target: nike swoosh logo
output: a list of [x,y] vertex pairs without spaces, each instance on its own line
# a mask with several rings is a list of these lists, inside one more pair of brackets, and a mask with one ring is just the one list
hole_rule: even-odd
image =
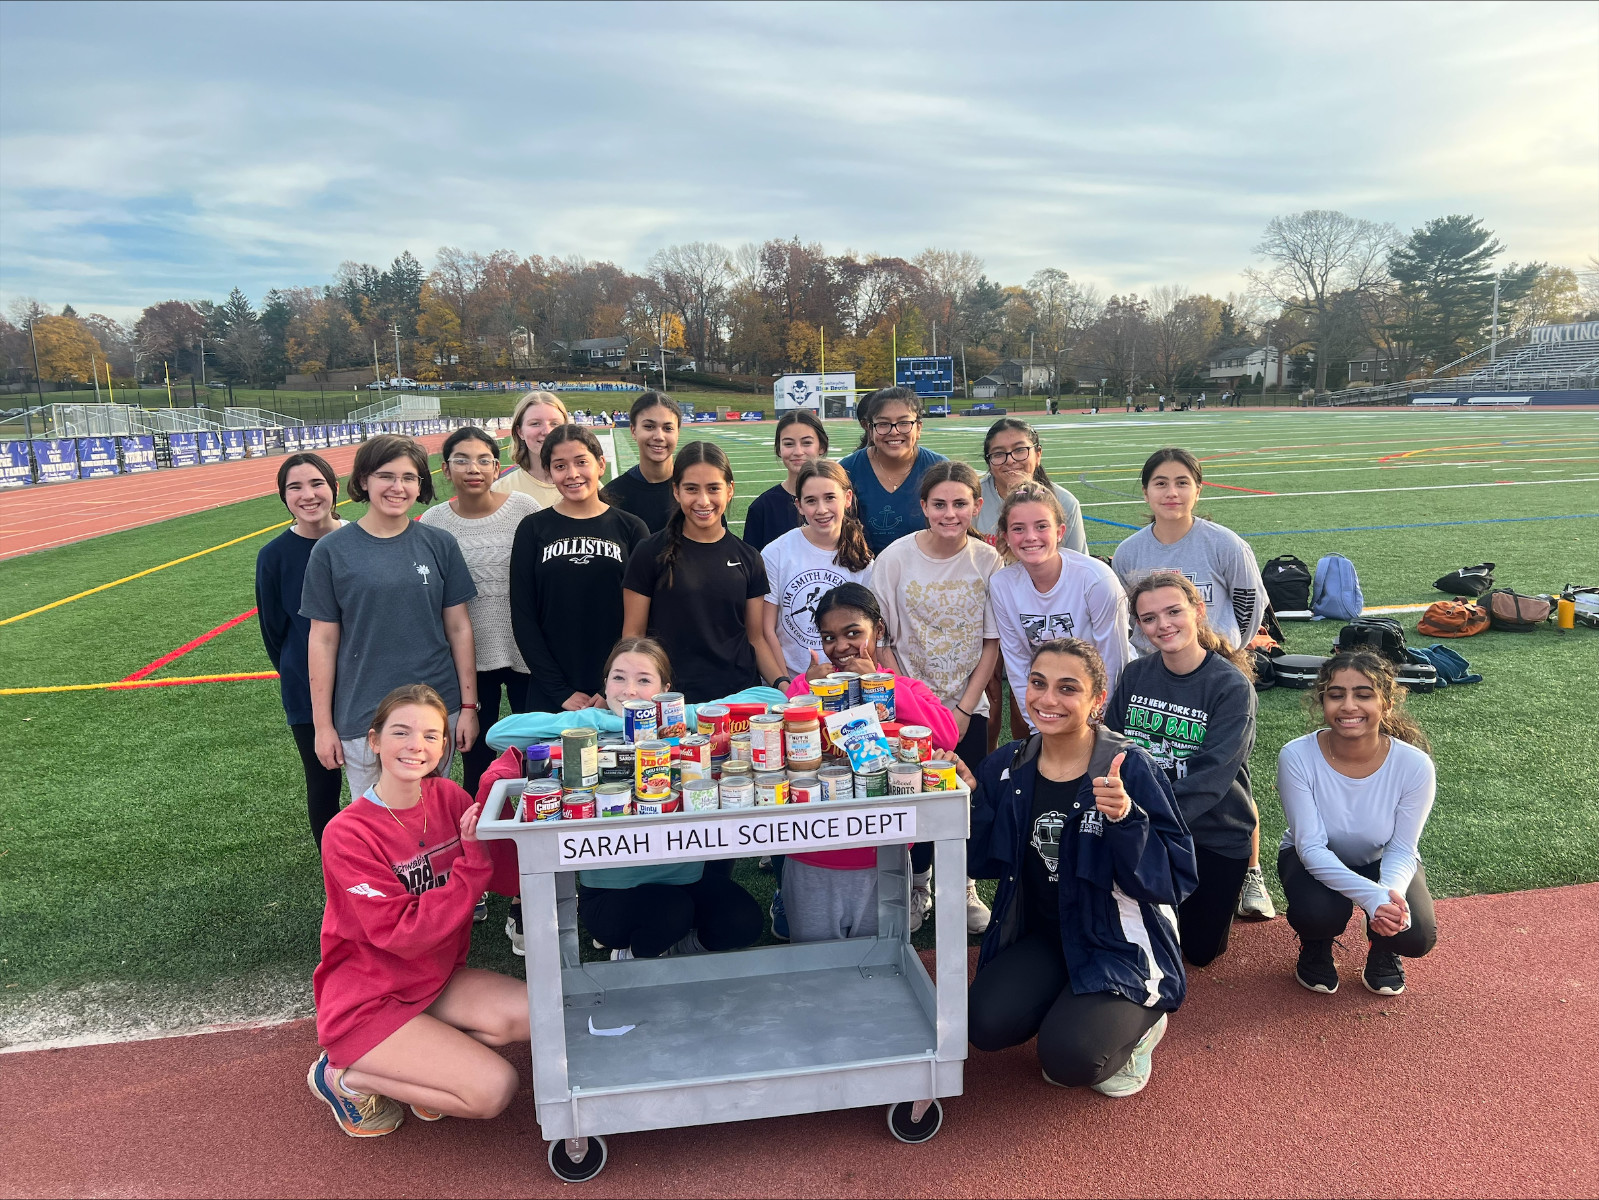
[[725,565],[732,567],[738,567],[742,565],[738,560],[729,560]]

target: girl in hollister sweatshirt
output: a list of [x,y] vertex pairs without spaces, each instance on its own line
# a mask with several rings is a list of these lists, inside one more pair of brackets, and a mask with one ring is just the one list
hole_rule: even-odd
[[321,844],[327,900],[321,932],[321,961],[313,977],[321,1055],[307,1074],[312,1093],[329,1105],[342,1131],[353,1137],[381,1136],[399,1127],[405,1105],[427,1122],[446,1116],[489,1118],[503,1111],[518,1090],[517,1071],[490,1048],[530,1039],[525,984],[492,972],[465,967],[475,902],[487,889],[515,895],[518,882],[514,848],[509,841],[488,845],[475,837],[481,807],[453,781],[432,775],[444,753],[448,731],[445,703],[430,686],[416,684],[395,689],[378,706],[367,741],[381,763],[379,781],[329,822]]

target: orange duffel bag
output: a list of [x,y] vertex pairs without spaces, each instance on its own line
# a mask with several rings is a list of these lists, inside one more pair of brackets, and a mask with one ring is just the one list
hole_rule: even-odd
[[1426,610],[1417,626],[1418,632],[1430,636],[1446,638],[1467,637],[1481,633],[1489,627],[1489,612],[1479,605],[1452,600],[1433,602]]

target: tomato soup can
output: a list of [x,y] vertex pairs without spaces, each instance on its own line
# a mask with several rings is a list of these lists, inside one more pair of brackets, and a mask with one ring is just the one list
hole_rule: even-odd
[[757,772],[780,772],[785,766],[783,728],[783,717],[779,714],[764,714],[751,717],[749,732],[752,764]]
[[932,758],[931,729],[923,726],[907,725],[899,730],[899,747],[897,757],[903,762],[924,762]]
[[715,811],[720,807],[718,784],[710,778],[685,781],[681,793],[683,810],[692,812]]
[[868,798],[884,796],[888,794],[889,779],[888,770],[874,772],[853,774],[855,798]]
[[923,790],[923,769],[920,763],[897,762],[888,767],[889,785],[889,795],[913,795]]
[[926,791],[956,790],[961,786],[953,763],[946,760],[930,760],[921,764],[922,768],[922,788]]
[[575,728],[562,731],[562,753],[561,781],[566,790],[588,790],[600,783],[600,774],[597,731],[591,728]]
[[531,822],[558,819],[561,811],[561,788],[559,783],[552,779],[538,779],[530,781],[524,791],[523,822]]
[[703,765],[697,762],[689,760],[682,760],[675,763],[678,786],[682,787],[693,781],[713,779],[714,770],[711,765]]
[[788,781],[781,771],[759,772],[755,777],[755,796],[754,803],[756,807],[783,805],[788,802]]
[[729,708],[725,705],[715,704],[703,704],[698,706],[696,714],[696,731],[698,735],[707,737],[710,741],[712,757],[725,757],[729,752],[728,748],[732,722]]
[[631,744],[657,739],[659,727],[658,708],[653,700],[631,700],[624,703],[624,736],[626,741]]
[[658,710],[658,721],[657,736],[661,738],[681,738],[687,734],[685,702],[683,694],[675,692],[663,692],[651,697]]
[[829,766],[821,769],[817,776],[820,788],[819,801],[830,802],[855,799],[854,775],[847,766]]
[[846,684],[847,696],[844,708],[855,707],[863,703],[862,694],[862,677],[857,672],[834,672],[829,678]]
[[671,778],[672,747],[666,741],[652,740],[637,744],[635,748],[635,771],[634,786],[641,796],[647,794],[654,795],[663,794],[670,790]]
[[597,802],[595,793],[578,791],[566,794],[562,799],[563,819],[569,820],[590,819],[597,816]]
[[871,703],[875,705],[880,722],[894,721],[896,717],[895,688],[894,675],[886,673],[874,673],[861,676],[862,703]]
[[817,803],[821,801],[821,784],[818,776],[806,775],[788,781],[788,804]]
[[712,760],[712,740],[709,736],[698,734],[691,734],[681,738],[674,757],[683,763],[692,763],[702,766],[708,773]]

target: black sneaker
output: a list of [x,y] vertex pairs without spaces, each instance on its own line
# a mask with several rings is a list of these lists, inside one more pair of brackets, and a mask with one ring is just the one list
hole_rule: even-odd
[[1382,995],[1392,996],[1402,994],[1405,989],[1405,975],[1400,957],[1390,951],[1381,949],[1372,943],[1362,974],[1363,984],[1371,992]]
[[1339,979],[1332,952],[1332,939],[1301,939],[1301,947],[1296,968],[1296,977],[1299,983],[1308,990],[1325,994],[1335,993],[1339,985]]

